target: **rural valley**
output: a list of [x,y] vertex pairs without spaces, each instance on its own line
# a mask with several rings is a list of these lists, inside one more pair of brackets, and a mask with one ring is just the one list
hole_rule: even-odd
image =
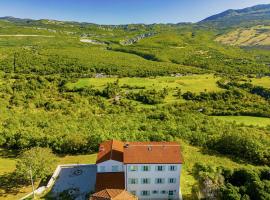
[[[181,146],[184,161],[181,178],[181,191],[184,200],[196,199],[253,200],[270,200],[270,29],[270,5],[261,5],[240,10],[229,10],[196,23],[105,25],[42,19],[38,20],[4,17],[0,18],[0,199],[19,199],[32,191],[31,182],[23,170],[18,170],[18,166],[22,166],[22,153],[34,149],[44,149],[47,158],[54,157],[46,174],[40,174],[34,170],[34,187],[44,185],[58,164],[83,163],[95,163],[100,143],[107,140],[134,141],[178,142]],[[36,197],[40,199],[50,199],[50,192]],[[65,196],[61,199],[73,199]]]

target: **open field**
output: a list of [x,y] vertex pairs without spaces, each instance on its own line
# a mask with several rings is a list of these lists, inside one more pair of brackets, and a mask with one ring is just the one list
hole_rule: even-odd
[[131,86],[136,86],[145,87],[145,89],[160,89],[165,88],[174,89],[178,88],[185,92],[186,91],[196,92],[197,93],[206,91],[210,92],[211,91],[217,91],[221,90],[215,82],[220,79],[211,75],[190,75],[192,76],[172,77],[168,77],[146,78],[118,78],[120,79],[114,78],[95,78],[81,79],[75,83],[70,83],[67,85],[70,89],[76,87],[78,88],[90,86],[93,86],[98,89],[103,89],[107,83],[111,83],[118,80],[121,87],[125,84]]
[[260,86],[267,88],[270,88],[270,77],[265,77],[261,78],[256,78],[252,79],[252,84]]
[[215,116],[215,118],[220,119],[226,121],[232,122],[236,122],[237,124],[241,124],[257,126],[263,127],[268,126],[270,126],[270,118],[259,117],[247,116]]
[[219,79],[218,77],[214,77],[211,73],[207,75],[194,75],[178,77],[170,77],[142,78],[102,78],[87,78],[78,80],[76,83],[68,83],[67,86],[69,88],[77,88],[88,87],[92,86],[96,89],[103,89],[107,83],[112,83],[118,80],[120,86],[127,85],[133,87],[137,86],[138,87],[145,87],[145,90],[153,89],[160,90],[164,88],[169,88],[169,95],[166,97],[165,102],[172,102],[178,100],[174,96],[177,89],[181,89],[182,92],[190,91],[196,93],[208,91],[208,92],[217,91],[221,90],[216,83]]
[[[212,152],[205,152],[200,148],[194,147],[183,142],[181,142],[181,146],[184,157],[184,164],[182,172],[181,183],[181,187],[182,193],[186,200],[190,198],[192,187],[196,182],[196,181],[192,175],[192,169],[195,163],[199,162],[211,164],[209,165],[213,166],[221,166],[233,169],[234,168],[239,168],[244,167],[251,168],[255,167],[251,165],[240,164],[236,162],[225,156],[219,155]],[[92,154],[90,155],[62,156],[58,156],[57,164],[70,164],[74,163],[81,164],[86,164],[95,163],[96,158],[96,154]],[[11,172],[15,169],[16,159],[14,158],[0,158],[0,166],[4,166],[4,163],[10,163],[5,167],[1,169],[2,174]],[[17,199],[25,195],[31,191],[31,187],[29,186],[24,188],[20,188],[17,194],[10,194],[6,196],[0,196],[0,200],[9,199],[7,200]],[[36,186],[37,188],[38,184],[37,182]],[[0,151],[5,151],[4,149]]]

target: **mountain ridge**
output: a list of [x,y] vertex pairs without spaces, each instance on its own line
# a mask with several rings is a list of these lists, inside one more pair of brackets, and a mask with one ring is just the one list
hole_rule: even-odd
[[212,24],[213,26],[220,27],[232,27],[236,26],[247,25],[268,24],[270,23],[270,4],[262,4],[260,5],[256,5],[254,6],[241,9],[230,9],[220,13],[211,16],[206,18],[199,22],[201,24]]

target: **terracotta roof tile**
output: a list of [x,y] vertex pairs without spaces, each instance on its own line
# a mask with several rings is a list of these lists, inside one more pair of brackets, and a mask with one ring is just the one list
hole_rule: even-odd
[[113,140],[109,141],[107,141],[100,144],[99,149],[99,150],[96,163],[98,164],[99,163],[109,160],[113,160],[121,162],[123,162],[123,149],[124,143],[119,141]]
[[180,146],[178,143],[174,142],[129,142],[131,143],[126,143],[124,149],[124,157],[123,162],[126,164],[160,164],[164,163],[169,164],[181,164],[183,163],[183,159],[181,153]]
[[98,192],[105,189],[125,189],[125,177],[124,172],[114,172],[110,173],[106,172],[108,173],[97,173],[96,176],[96,192]]
[[138,199],[138,198],[128,192],[124,190],[116,189],[106,189],[101,191],[100,191],[96,193],[91,196],[90,200],[134,200]]

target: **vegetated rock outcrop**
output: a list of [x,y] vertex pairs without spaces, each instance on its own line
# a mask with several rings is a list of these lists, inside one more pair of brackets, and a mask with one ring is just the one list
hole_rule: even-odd
[[83,39],[80,39],[81,42],[94,44],[97,45],[106,45],[106,43],[104,42],[99,41],[95,40],[82,38]]
[[136,36],[133,38],[121,41],[120,42],[121,45],[131,45],[137,42],[142,39],[149,37],[150,37],[156,34],[155,32],[152,32],[148,33],[141,34],[137,36]]

